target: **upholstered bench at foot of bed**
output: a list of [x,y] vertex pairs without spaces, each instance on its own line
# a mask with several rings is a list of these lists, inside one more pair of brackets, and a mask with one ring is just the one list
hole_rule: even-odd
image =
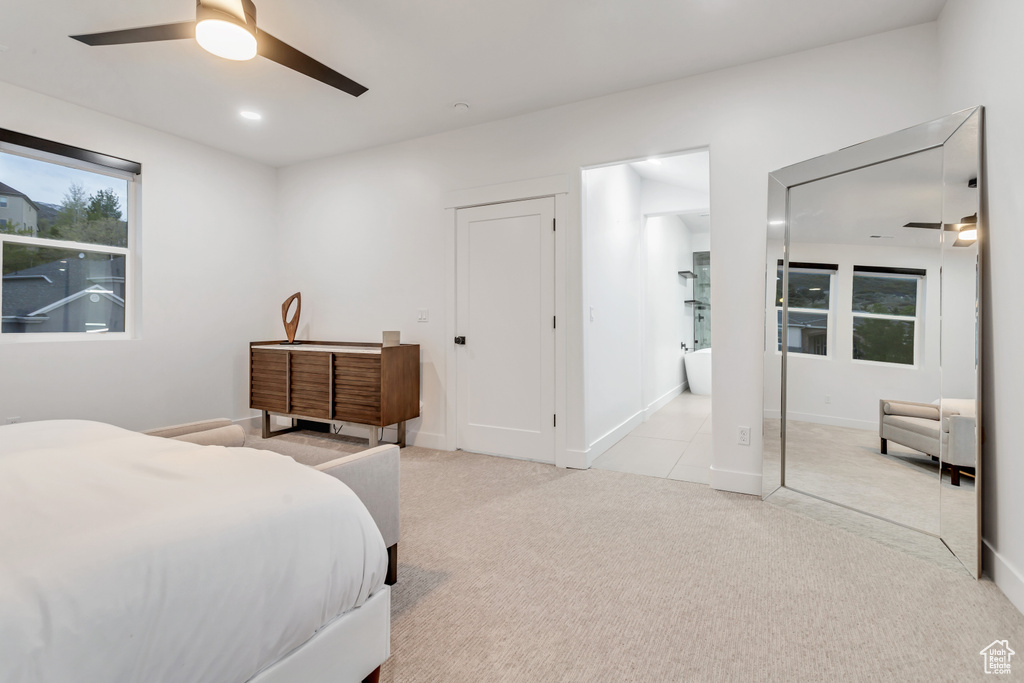
[[[336,478],[353,490],[367,508],[381,533],[388,551],[387,585],[393,585],[397,582],[398,546],[400,528],[399,507],[400,477],[400,451],[397,445],[392,444],[377,447],[335,459],[314,468]],[[205,445],[236,447],[244,446],[245,434],[242,428],[226,418],[220,418],[189,423],[146,431],[145,434]]]
[[382,535],[388,551],[388,566],[386,584],[393,585],[397,582],[398,548],[400,533],[399,498],[400,492],[400,450],[397,445],[389,444],[349,455],[318,465],[316,469],[337,478],[354,491],[368,509]]
[[225,418],[219,418],[188,423],[146,431],[144,434],[194,443],[200,445],[213,445],[229,447],[240,447],[244,445],[245,433],[242,427]]

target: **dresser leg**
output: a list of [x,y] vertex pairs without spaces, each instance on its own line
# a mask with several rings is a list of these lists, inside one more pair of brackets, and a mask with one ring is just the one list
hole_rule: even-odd
[[406,421],[402,421],[398,423],[398,445],[402,448],[406,447]]
[[377,447],[379,443],[377,427],[370,424],[369,429],[369,447],[372,448]]
[[262,411],[262,418],[261,422],[262,428],[262,439],[269,439],[271,435],[270,432],[270,416],[269,411]]

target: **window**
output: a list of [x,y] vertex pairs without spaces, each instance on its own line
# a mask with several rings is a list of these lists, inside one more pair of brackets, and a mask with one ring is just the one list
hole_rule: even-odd
[[854,266],[852,308],[853,318],[853,359],[908,365],[915,365],[916,336],[918,327],[920,291],[925,271],[913,269],[901,269]]
[[141,166],[135,163],[0,129],[0,188],[6,195],[5,219],[0,224],[0,245],[2,324],[0,336],[43,333],[78,334],[124,333],[130,331],[131,279],[135,190]]
[[819,356],[828,356],[830,331],[832,327],[831,293],[834,276],[838,266],[834,264],[790,263],[788,286],[788,320],[783,324],[782,302],[783,271],[781,260],[778,268],[776,296],[778,329],[778,348],[781,352],[784,339],[788,352]]
[[7,208],[8,206],[8,198],[5,196],[0,196],[0,208]]

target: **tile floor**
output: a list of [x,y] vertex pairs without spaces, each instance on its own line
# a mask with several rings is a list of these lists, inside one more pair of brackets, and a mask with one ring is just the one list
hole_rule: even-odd
[[671,401],[595,460],[592,467],[596,468],[705,484],[709,483],[709,469],[711,461],[711,397],[684,392]]

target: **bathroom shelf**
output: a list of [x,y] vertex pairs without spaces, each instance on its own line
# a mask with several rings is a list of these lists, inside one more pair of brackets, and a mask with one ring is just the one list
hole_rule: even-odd
[[684,271],[678,271],[678,275],[682,276],[685,279],[695,279],[696,275],[691,271],[688,270]]

